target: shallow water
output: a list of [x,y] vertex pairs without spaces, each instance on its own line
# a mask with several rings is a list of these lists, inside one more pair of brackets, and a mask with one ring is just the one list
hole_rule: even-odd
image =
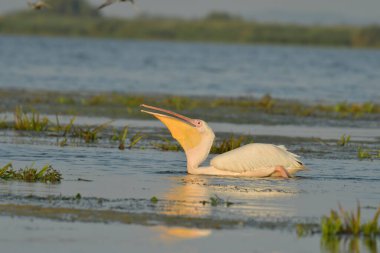
[[[40,252],[119,252],[123,251],[130,252],[177,252],[181,253],[190,252],[282,252],[319,252],[319,241],[317,237],[312,237],[300,240],[295,235],[284,232],[263,230],[246,229],[230,231],[226,230],[206,230],[175,227],[168,228],[163,226],[147,227],[134,225],[106,224],[90,224],[66,223],[34,219],[16,219],[0,217],[0,224],[1,228],[0,235],[0,242],[5,252],[27,252],[31,253]],[[20,245],[20,241],[26,242]]]
[[[378,161],[360,161],[355,159],[325,158],[314,158],[304,155],[303,160],[311,170],[298,173],[296,178],[288,180],[268,179],[253,179],[186,175],[185,171],[186,165],[184,154],[180,152],[165,152],[148,149],[144,150],[134,149],[122,152],[116,149],[97,147],[68,147],[62,148],[48,145],[4,144],[0,148],[0,165],[13,161],[14,167],[20,168],[35,162],[38,167],[50,162],[63,173],[64,180],[61,184],[53,185],[13,182],[4,182],[0,184],[1,202],[12,203],[41,204],[49,206],[48,200],[30,198],[26,199],[21,197],[31,195],[46,197],[53,195],[73,196],[79,193],[84,197],[104,198],[103,204],[93,206],[90,199],[81,203],[79,207],[101,209],[108,208],[133,212],[147,212],[202,217],[249,220],[253,218],[257,220],[278,219],[290,222],[316,220],[339,202],[349,209],[354,208],[358,199],[363,206],[377,206],[380,192],[379,184]],[[228,208],[214,208],[209,205],[202,205],[200,201],[208,200],[215,195],[229,200],[235,204]],[[154,195],[161,201],[153,207],[149,200]],[[60,207],[72,206],[71,202],[62,202],[58,203]],[[78,181],[79,178],[89,180],[90,182]]]
[[[347,239],[324,243],[319,235],[298,239],[294,230],[297,223],[318,224],[321,216],[326,214],[340,203],[348,210],[353,210],[359,201],[362,208],[363,220],[370,218],[380,203],[380,159],[358,161],[357,155],[358,146],[380,151],[380,136],[379,123],[370,119],[353,121],[338,119],[334,121],[318,118],[299,118],[300,124],[280,116],[264,115],[276,118],[276,124],[268,125],[209,122],[219,138],[235,134],[251,135],[254,141],[286,145],[290,151],[299,154],[309,169],[288,180],[202,176],[186,175],[186,160],[183,152],[165,152],[154,149],[154,143],[162,137],[171,137],[158,121],[127,119],[115,119],[110,125],[119,129],[128,124],[131,134],[141,131],[146,138],[134,149],[121,151],[117,149],[117,143],[110,141],[112,130],[105,131],[97,142],[89,144],[74,138],[68,138],[68,146],[59,147],[60,136],[53,132],[37,133],[0,129],[0,166],[12,161],[15,169],[35,163],[38,168],[48,163],[61,172],[64,179],[60,184],[29,183],[12,181],[0,181],[0,242],[3,250],[10,252],[22,252],[26,248],[31,252],[59,251],[92,252],[119,252],[123,250],[137,252],[357,252],[377,252],[376,241],[371,249],[364,245],[369,242]],[[230,96],[270,94],[275,96],[303,100],[352,101],[379,100],[379,51],[268,46],[216,45],[206,44],[100,40],[0,36],[0,87],[37,88],[59,90],[95,90],[202,95]],[[101,117],[77,117],[75,125],[98,125],[110,119]],[[342,148],[335,143],[343,133],[351,136],[350,144]],[[216,196],[233,204],[210,205],[210,198]],[[1,112],[0,118],[13,119],[10,112]],[[71,117],[62,116],[61,123],[68,123]],[[84,213],[82,217],[74,216],[78,210]],[[157,204],[150,200],[153,196],[158,198]],[[56,215],[46,215],[47,211],[55,211]],[[54,123],[55,116],[47,115]],[[81,199],[74,198],[79,192]],[[36,212],[31,209],[40,207]]]
[[[370,219],[379,203],[380,187],[379,160],[369,160],[359,161],[356,156],[357,147],[362,144],[379,150],[378,133],[375,129],[353,128],[351,133],[356,141],[345,147],[337,147],[333,132],[335,128],[318,128],[318,135],[325,141],[296,137],[303,132],[299,126],[284,127],[284,136],[274,135],[273,128],[250,125],[260,133],[254,139],[263,138],[269,142],[286,145],[290,150],[299,154],[310,169],[299,173],[296,177],[288,180],[274,179],[259,179],[187,175],[185,155],[181,152],[164,152],[149,148],[150,136],[142,146],[129,150],[121,151],[109,144],[106,135],[96,143],[88,145],[81,142],[60,148],[54,136],[9,130],[1,131],[0,164],[13,163],[15,169],[36,163],[37,168],[49,163],[62,172],[64,179],[60,184],[29,183],[12,181],[0,181],[0,205],[15,204],[25,208],[36,206],[49,208],[69,208],[58,210],[61,214],[54,218],[61,222],[40,220],[45,215],[24,211],[18,215],[30,218],[6,218],[14,214],[3,211],[0,217],[0,224],[8,229],[0,231],[1,244],[5,249],[17,251],[27,243],[30,247],[30,252],[44,251],[56,247],[58,251],[68,248],[61,246],[69,241],[73,250],[88,252],[118,251],[123,248],[137,252],[151,251],[202,252],[206,249],[210,251],[229,252],[233,249],[237,252],[335,252],[324,248],[318,235],[297,239],[294,227],[297,223],[318,224],[321,216],[326,214],[340,203],[348,210],[354,209],[359,201],[362,207],[363,220]],[[145,133],[165,132],[151,121],[115,121],[115,128],[127,123]],[[102,210],[123,213],[129,216],[141,215],[130,221],[133,225],[120,224],[124,218],[103,217]],[[77,209],[89,211],[86,221],[91,224],[81,223],[81,218],[75,223],[68,222],[73,216],[70,212]],[[233,202],[231,206],[222,205],[216,206],[201,203],[215,196]],[[105,120],[97,118],[78,118],[78,123],[97,124]],[[216,132],[217,137],[233,125],[216,123],[212,126],[221,132]],[[347,239],[340,242],[343,249],[348,247]],[[360,252],[369,252],[362,242]],[[110,224],[96,224],[109,218]],[[149,200],[154,196],[158,198],[157,204]],[[82,194],[80,200],[73,198],[78,193]],[[250,127],[241,127],[241,134]],[[216,225],[224,230],[214,230]],[[286,135],[286,128],[292,134]],[[241,244],[243,239],[249,243]],[[139,225],[155,225],[147,227]]]
[[123,91],[129,93],[140,92],[191,95],[218,96],[259,96],[269,93],[275,97],[314,101],[318,100],[331,101],[380,101],[380,51],[374,50],[302,47],[298,46],[260,46],[190,43],[157,42],[87,39],[10,36],[1,35],[0,40],[0,87],[25,88],[30,89],[69,90]]

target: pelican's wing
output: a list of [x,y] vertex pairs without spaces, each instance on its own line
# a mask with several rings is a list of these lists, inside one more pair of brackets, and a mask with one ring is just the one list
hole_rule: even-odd
[[97,8],[98,10],[103,8],[116,2],[118,0],[107,0],[106,2],[101,5]]
[[272,169],[277,166],[282,166],[287,169],[295,169],[299,170],[304,168],[303,163],[297,159],[298,156],[290,152],[288,152],[284,146],[278,146],[270,144],[249,144],[217,156],[211,160],[211,165],[215,168],[221,170],[240,173],[251,172],[258,170]]

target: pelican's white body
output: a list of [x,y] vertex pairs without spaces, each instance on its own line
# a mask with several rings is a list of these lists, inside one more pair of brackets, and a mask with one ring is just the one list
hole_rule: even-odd
[[268,177],[275,173],[276,166],[281,166],[285,168],[290,175],[292,175],[298,171],[304,169],[304,165],[297,158],[298,156],[290,152],[288,152],[284,146],[278,146],[270,144],[264,144],[259,143],[255,144],[249,144],[225,153],[217,156],[212,159],[209,167],[192,168],[188,166],[188,173],[193,174],[220,175],[242,176],[249,177]]

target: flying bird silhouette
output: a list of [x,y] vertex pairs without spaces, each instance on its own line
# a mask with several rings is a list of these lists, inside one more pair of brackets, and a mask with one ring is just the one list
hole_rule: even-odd
[[98,10],[110,5],[115,3],[118,2],[132,2],[130,3],[134,4],[134,0],[108,0],[105,2],[97,8]]
[[30,7],[35,10],[40,10],[46,8],[50,8],[50,5],[49,5],[45,2],[41,0],[40,0],[36,2],[32,2],[28,1],[27,2],[29,6]]

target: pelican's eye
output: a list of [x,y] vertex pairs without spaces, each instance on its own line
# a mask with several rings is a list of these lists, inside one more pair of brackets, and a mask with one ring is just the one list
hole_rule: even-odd
[[202,125],[202,121],[201,120],[197,120],[195,121],[196,127],[201,127]]

